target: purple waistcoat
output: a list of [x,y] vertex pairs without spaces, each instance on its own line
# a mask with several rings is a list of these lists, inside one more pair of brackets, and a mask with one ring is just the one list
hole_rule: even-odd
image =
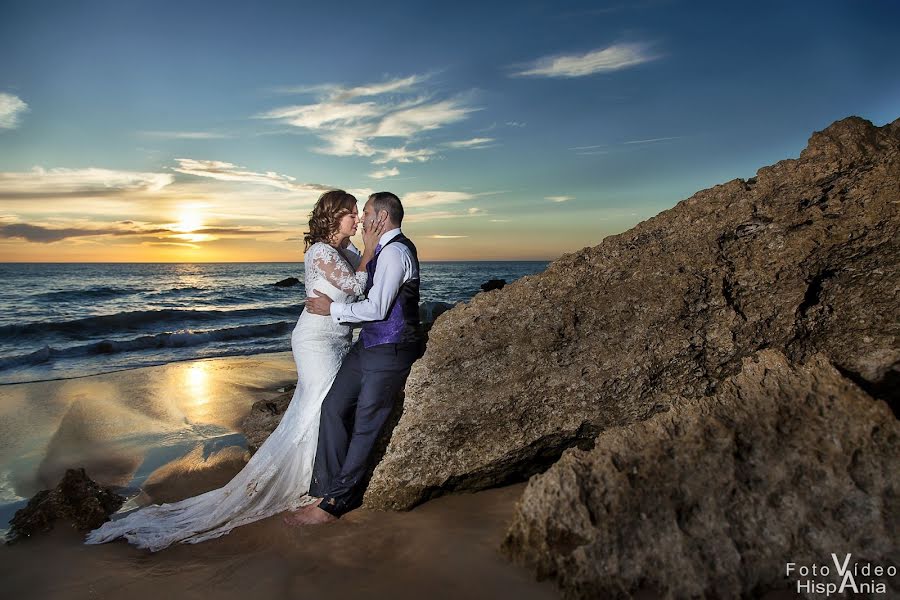
[[[418,310],[419,300],[419,280],[415,279],[403,283],[384,320],[367,322],[363,324],[360,334],[360,340],[365,348],[390,343],[402,343],[419,342],[422,336]],[[401,243],[409,249],[418,271],[418,261],[416,249],[412,242],[401,233],[387,242],[386,246],[392,243]],[[373,286],[375,272],[380,251],[377,250],[375,256],[367,265],[368,280],[364,289],[367,295]]]

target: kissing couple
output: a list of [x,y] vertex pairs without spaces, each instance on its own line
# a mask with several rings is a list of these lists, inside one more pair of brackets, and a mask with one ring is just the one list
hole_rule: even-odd
[[[311,214],[305,241],[304,271],[308,298],[290,338],[298,376],[295,392],[280,422],[239,473],[223,487],[176,502],[145,506],[91,531],[85,539],[88,544],[100,544],[122,537],[135,545],[155,552],[176,542],[195,543],[225,535],[235,527],[285,512],[284,522],[293,527],[334,521],[362,504],[374,450],[413,365],[423,352],[424,339],[419,318],[419,265],[416,248],[400,229],[404,211],[399,198],[391,192],[378,192],[368,197],[362,216],[364,251],[360,252],[349,239],[356,234],[360,222],[356,197],[340,189],[322,193]],[[362,324],[357,343],[352,343],[352,325]]]

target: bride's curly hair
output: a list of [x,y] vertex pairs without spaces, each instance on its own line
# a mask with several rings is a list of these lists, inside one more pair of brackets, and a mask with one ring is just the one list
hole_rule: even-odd
[[357,204],[357,198],[343,190],[332,190],[324,193],[320,196],[310,214],[309,225],[309,231],[304,233],[305,253],[313,243],[319,242],[330,243],[333,235],[337,232],[340,220],[352,211]]

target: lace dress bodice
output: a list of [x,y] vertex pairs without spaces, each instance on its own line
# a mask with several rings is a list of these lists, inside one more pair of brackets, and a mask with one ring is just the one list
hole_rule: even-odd
[[363,295],[367,279],[367,272],[355,272],[361,258],[350,250],[343,251],[321,242],[317,242],[310,247],[304,258],[305,278],[305,285],[308,295],[314,290],[327,294],[333,301],[343,303],[354,302]]

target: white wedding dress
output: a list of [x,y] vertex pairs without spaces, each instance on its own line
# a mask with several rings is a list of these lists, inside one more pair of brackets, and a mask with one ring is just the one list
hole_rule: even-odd
[[[314,315],[303,310],[292,333],[291,344],[298,375],[298,383],[290,403],[279,424],[239,473],[226,486],[177,502],[146,506],[104,524],[87,535],[86,544],[99,544],[123,537],[136,546],[156,551],[177,542],[196,543],[221,536],[239,526],[312,503],[314,499],[308,495],[316,453],[321,405],[351,344],[350,326],[335,324],[330,317]],[[336,302],[355,302],[363,293],[367,276],[365,272],[356,273],[359,257],[355,248],[342,252],[323,242],[311,245],[305,256],[305,284],[308,295],[312,289],[327,294]]]

